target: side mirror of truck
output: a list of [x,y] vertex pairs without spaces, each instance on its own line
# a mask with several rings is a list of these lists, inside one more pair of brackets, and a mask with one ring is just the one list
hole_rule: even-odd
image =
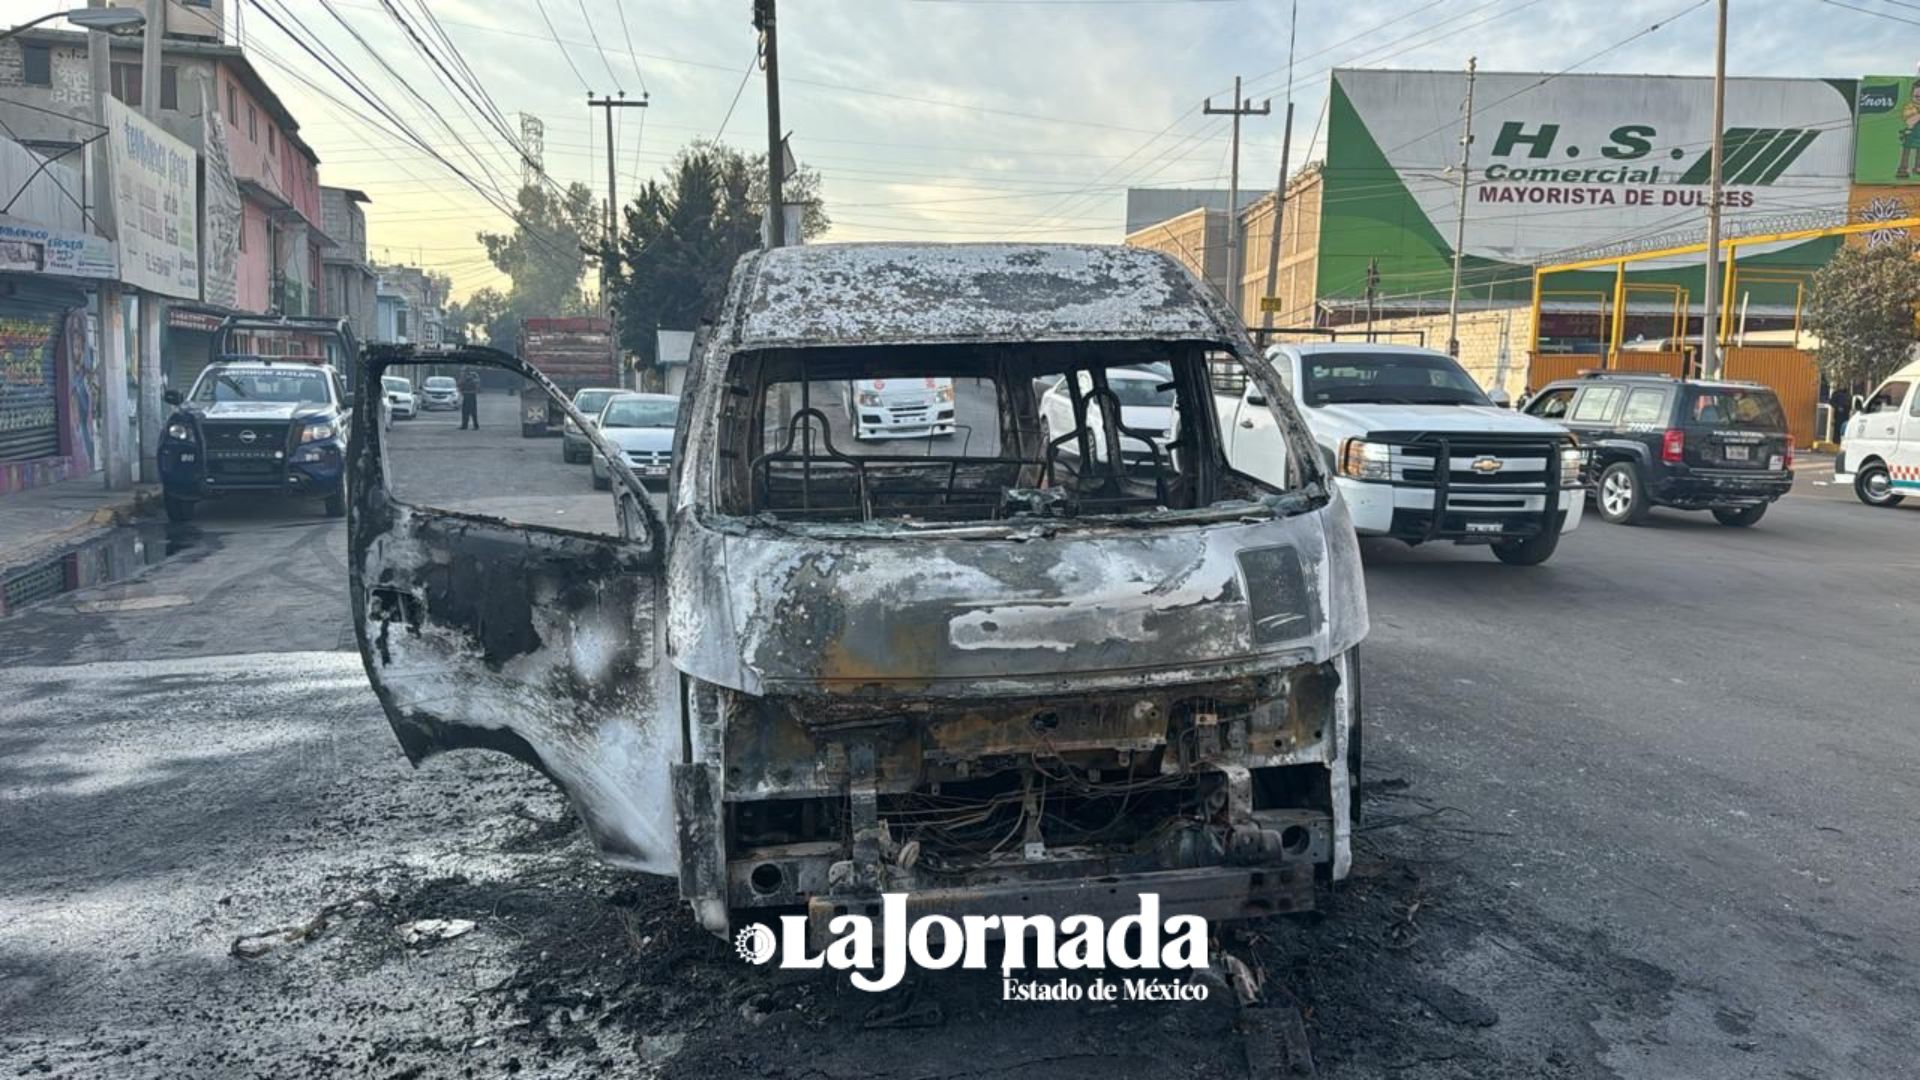
[[1495,406],[1504,409],[1513,408],[1513,400],[1510,394],[1502,388],[1496,388],[1489,393],[1489,398]]
[[177,389],[168,389],[164,391],[162,399],[165,404],[172,406],[179,406],[184,404],[184,395]]

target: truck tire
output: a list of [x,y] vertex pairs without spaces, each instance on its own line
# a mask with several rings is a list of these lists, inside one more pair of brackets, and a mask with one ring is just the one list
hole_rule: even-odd
[[529,424],[523,422],[522,429],[522,437],[527,439],[538,438],[544,436],[546,432],[544,426]]
[[1644,523],[1652,507],[1650,494],[1637,466],[1633,462],[1619,461],[1608,466],[1601,474],[1597,489],[1598,508],[1603,519],[1613,524],[1636,525]]
[[1862,466],[1856,474],[1854,484],[1855,496],[1866,505],[1877,507],[1896,507],[1904,501],[1904,496],[1895,492],[1889,471],[1883,463],[1876,461]]
[[1545,531],[1522,540],[1500,542],[1493,545],[1493,553],[1502,563],[1519,566],[1537,566],[1549,560],[1556,550],[1560,535],[1558,531]]
[[192,500],[169,496],[164,496],[164,506],[166,517],[170,522],[183,523],[193,520],[195,511],[195,504]]
[[344,479],[338,489],[325,497],[324,512],[327,517],[332,518],[344,517],[346,512],[346,496]]
[[1730,527],[1748,527],[1758,522],[1765,515],[1769,504],[1762,503],[1754,506],[1713,508],[1711,512],[1716,520],[1722,525]]

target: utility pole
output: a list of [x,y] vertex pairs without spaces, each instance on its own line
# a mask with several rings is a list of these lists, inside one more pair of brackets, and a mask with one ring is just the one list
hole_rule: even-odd
[[1366,332],[1367,340],[1370,344],[1375,341],[1374,321],[1375,317],[1375,303],[1379,281],[1378,258],[1372,258],[1369,263],[1366,273],[1365,301],[1366,305]]
[[1281,247],[1281,237],[1290,171],[1290,146],[1295,104],[1289,99],[1286,107],[1283,136],[1282,157],[1275,192],[1274,218],[1270,236],[1266,274],[1262,297],[1261,325],[1264,330],[1272,328],[1274,312],[1266,306],[1265,299],[1274,296],[1277,285],[1277,273]]
[[1448,354],[1458,360],[1460,353],[1458,334],[1459,307],[1468,202],[1474,90],[1478,57],[1470,57],[1467,66],[1467,84],[1464,108],[1464,128],[1461,140],[1461,154],[1459,168],[1459,192],[1449,309]]
[[[127,365],[120,282],[112,280],[103,282],[97,291],[102,409],[102,433],[105,487],[111,490],[126,490],[133,484],[127,389]],[[119,231],[108,167],[108,143],[115,133],[109,132],[93,142],[91,186],[96,200],[95,221],[101,235],[117,243]],[[87,45],[93,121],[105,133],[105,100],[110,91],[111,44],[108,35],[100,30],[88,30]],[[89,7],[106,7],[105,0],[89,0]]]
[[[159,479],[157,453],[163,417],[163,368],[161,338],[163,333],[163,308],[159,294],[143,292],[139,295],[138,348],[138,388],[139,475],[142,482],[151,483]],[[165,0],[145,0],[145,24],[143,30],[141,116],[159,125],[165,10]]]
[[1231,108],[1216,109],[1208,98],[1204,103],[1203,115],[1231,115],[1232,121],[1228,238],[1228,271],[1230,286],[1233,292],[1235,313],[1244,321],[1244,272],[1241,259],[1241,225],[1238,202],[1241,117],[1252,115],[1266,116],[1271,112],[1269,98],[1256,109],[1241,94],[1242,77],[1236,75],[1233,93],[1235,102]]
[[[1294,49],[1297,38],[1298,0],[1294,0],[1291,8],[1286,93],[1286,108],[1283,133],[1282,156],[1275,188],[1274,216],[1270,234],[1266,275],[1260,301],[1262,330],[1271,329],[1275,313],[1269,306],[1269,301],[1275,297],[1285,207],[1290,176],[1290,144],[1294,118],[1293,83]],[[1264,336],[1258,343],[1263,347],[1268,343]]]
[[620,108],[645,108],[648,104],[646,95],[639,101],[626,101],[622,90],[614,97],[597,98],[589,90],[588,103],[590,108],[602,108],[605,114],[608,189],[604,239],[600,261],[601,316],[608,321],[610,354],[617,376],[620,356],[619,334],[614,330],[611,291],[614,261],[618,255],[619,225],[619,204],[617,199],[614,136],[614,110]]
[[1723,146],[1724,142],[1728,0],[1719,0],[1717,26],[1713,113],[1713,140],[1710,153],[1710,172],[1703,319],[1701,337],[1701,375],[1706,378],[1719,378],[1721,371],[1718,340],[1718,309],[1722,301],[1719,286],[1719,257],[1723,176]]
[[781,126],[780,111],[776,19],[776,0],[753,0],[753,25],[761,35],[760,48],[765,77],[768,118],[767,190],[768,194],[768,247],[773,248],[784,246],[785,224],[783,131]]

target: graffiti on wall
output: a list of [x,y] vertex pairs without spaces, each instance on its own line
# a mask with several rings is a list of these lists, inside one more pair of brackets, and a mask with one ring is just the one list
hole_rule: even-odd
[[55,341],[60,323],[57,316],[37,313],[0,315],[0,460],[10,461],[49,457],[58,455]]
[[67,313],[61,344],[65,374],[67,425],[65,451],[70,460],[68,476],[84,476],[93,471],[95,462],[99,461],[98,443],[100,391],[96,351],[93,347],[88,313],[83,307]]

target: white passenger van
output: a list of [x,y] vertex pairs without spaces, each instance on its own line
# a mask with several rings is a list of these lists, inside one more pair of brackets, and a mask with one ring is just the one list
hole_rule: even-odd
[[1885,507],[1897,506],[1908,495],[1920,495],[1920,360],[1913,361],[1885,380],[1847,424],[1835,469],[1836,482],[1851,483],[1858,498],[1867,505]]

